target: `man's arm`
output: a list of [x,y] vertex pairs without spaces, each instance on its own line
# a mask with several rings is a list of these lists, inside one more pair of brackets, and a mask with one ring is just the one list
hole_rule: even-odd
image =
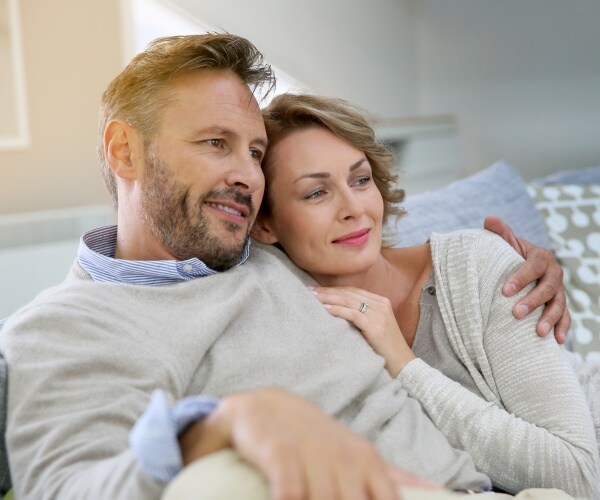
[[227,448],[233,449],[262,475],[271,492],[269,498],[345,498],[393,499],[398,485],[432,489],[441,488],[384,462],[373,445],[351,431],[308,401],[284,390],[267,388],[230,395],[218,400],[201,396],[192,396],[179,400],[172,408],[167,402],[166,395],[161,390],[156,390],[147,409],[135,425],[130,436],[130,444],[140,467],[148,476],[161,483],[167,483],[176,478],[185,466]]
[[283,390],[275,389],[262,389],[225,397],[208,417],[195,423],[179,437],[184,465],[225,447],[231,447],[265,476],[271,492],[271,498],[342,499],[396,499],[395,485],[400,484],[433,487],[427,483],[391,467],[381,457],[373,445],[351,431],[308,401]]
[[508,280],[503,288],[503,294],[509,297],[515,295],[532,282],[537,280],[537,284],[529,294],[516,304],[513,310],[513,315],[520,320],[542,305],[546,306],[536,327],[537,335],[544,336],[554,328],[555,337],[561,345],[565,342],[571,320],[570,314],[566,306],[566,298],[563,283],[563,272],[561,267],[556,261],[551,252],[516,236],[510,227],[501,218],[494,216],[488,216],[484,222],[484,228],[500,236],[512,246],[526,261]]

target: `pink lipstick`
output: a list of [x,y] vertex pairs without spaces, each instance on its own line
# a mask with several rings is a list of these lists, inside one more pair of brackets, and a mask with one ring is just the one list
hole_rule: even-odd
[[338,244],[349,246],[361,246],[367,243],[369,239],[369,235],[370,229],[362,229],[347,234],[337,239],[333,240],[333,243]]

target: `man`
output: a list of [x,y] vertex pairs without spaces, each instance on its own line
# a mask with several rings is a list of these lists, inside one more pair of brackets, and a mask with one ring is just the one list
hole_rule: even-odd
[[[306,278],[274,250],[258,247],[249,255],[248,235],[264,190],[260,163],[268,143],[260,111],[251,89],[274,83],[270,71],[250,42],[229,34],[160,39],[131,62],[104,93],[100,123],[100,152],[105,178],[118,210],[118,226],[94,230],[84,236],[77,260],[65,282],[41,295],[7,321],[0,342],[10,370],[7,438],[16,498],[159,498],[166,482],[184,465],[215,451],[231,446],[265,475],[276,498],[395,498],[393,484],[399,473],[388,462],[453,489],[487,489],[490,480],[475,470],[468,454],[453,449],[401,387],[386,374],[382,361],[350,326],[329,316],[305,289]],[[155,435],[141,422],[128,445],[129,434],[156,388],[164,390],[151,401],[160,432],[172,424],[172,434]],[[161,397],[166,392],[174,401],[189,396],[171,412]],[[331,414],[377,446],[352,433],[324,413]],[[306,400],[279,389],[260,389],[277,385],[320,405],[324,412]],[[198,393],[221,398],[219,405]]]

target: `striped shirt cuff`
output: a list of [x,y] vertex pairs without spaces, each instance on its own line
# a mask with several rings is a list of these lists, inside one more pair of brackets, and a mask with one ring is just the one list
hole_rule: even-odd
[[151,400],[146,410],[133,427],[129,437],[130,445],[142,471],[151,478],[161,483],[168,483],[183,468],[183,464],[178,439],[178,435],[191,424],[205,417],[213,411],[218,403],[218,399],[202,396],[188,397],[180,400],[172,408],[168,403],[165,393],[161,390],[155,390],[152,395]]

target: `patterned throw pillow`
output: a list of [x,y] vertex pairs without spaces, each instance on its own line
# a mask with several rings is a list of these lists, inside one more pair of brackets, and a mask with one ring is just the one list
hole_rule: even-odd
[[556,184],[558,185],[538,186],[530,185],[528,188],[547,227],[554,251],[565,272],[564,282],[572,318],[572,349],[586,359],[600,359],[600,185]]

